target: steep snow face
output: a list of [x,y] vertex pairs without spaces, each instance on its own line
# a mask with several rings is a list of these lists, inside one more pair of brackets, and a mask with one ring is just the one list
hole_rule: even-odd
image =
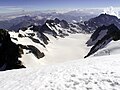
[[120,57],[119,53],[118,55],[115,55],[100,57],[91,58],[79,60],[74,61],[60,64],[52,65],[48,65],[35,68],[24,69],[20,70],[15,70],[3,72],[0,73],[0,89],[3,90],[44,90],[91,90],[120,90],[120,71],[119,73],[120,67],[120,63],[119,55]]
[[93,55],[94,56],[99,56],[110,55],[119,54],[120,52],[120,48],[119,44],[120,46],[120,41],[111,41],[106,47],[100,50]]

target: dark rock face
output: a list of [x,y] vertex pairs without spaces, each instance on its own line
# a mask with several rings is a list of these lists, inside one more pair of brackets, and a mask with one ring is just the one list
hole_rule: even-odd
[[46,23],[50,23],[48,24],[54,23],[54,20],[46,20],[45,24]]
[[34,31],[36,31],[40,33],[45,33],[50,34],[55,37],[57,36],[57,33],[53,30],[47,26],[47,23],[50,27],[54,27],[55,28],[54,24],[51,23],[54,23],[54,20],[46,20],[46,21],[42,26],[38,25],[39,26],[32,25],[32,27],[30,29]]
[[31,45],[23,46],[25,45],[18,45],[23,49],[30,50],[29,53],[33,53],[35,56],[35,57],[39,59],[44,57],[45,56],[44,53],[39,51],[35,46]]
[[[43,24],[42,27],[41,27],[39,32],[41,33],[42,32],[50,34],[54,36],[55,38],[57,35],[57,33],[53,30],[49,28],[46,24],[45,22],[44,26]],[[52,26],[52,24],[50,24],[48,25]],[[48,22],[47,20],[46,23],[47,22]],[[51,21],[49,21],[49,22],[50,22]]]
[[27,45],[29,50],[39,59],[45,56],[43,52],[41,52],[35,47],[31,45]]
[[34,31],[40,31],[41,26],[40,25],[36,26],[37,25],[32,25],[32,27],[30,29]]
[[39,33],[38,31],[37,36],[38,38],[44,42],[44,44],[46,44],[47,46],[48,42],[49,41],[50,41],[48,37],[42,33]]
[[23,38],[24,36],[23,35],[19,33],[18,36],[18,37]]
[[18,41],[18,39],[13,37],[10,38],[17,41]]
[[115,41],[120,40],[120,30],[113,24],[112,24],[108,26],[103,25],[103,26],[98,28],[92,35],[90,39],[89,41],[88,39],[87,45],[89,46],[93,45],[93,46],[90,51],[85,57],[85,58],[91,55],[100,49],[104,48],[107,44],[113,40]]
[[35,33],[27,33],[28,35],[32,37],[35,36]]
[[63,20],[60,22],[60,24],[62,28],[67,28],[65,29],[69,28],[69,23],[68,25],[67,21]]
[[11,40],[10,36],[8,32],[2,29],[0,29],[0,69],[1,71],[4,70],[17,69],[21,68],[25,68],[25,66],[23,66],[21,61],[17,60],[19,59],[17,58],[21,56],[21,54],[20,50],[19,45],[17,45],[11,41]]
[[27,30],[27,27],[23,26],[25,27],[19,28],[23,31]]
[[[57,38],[57,36],[64,37],[64,36],[68,36],[68,34],[64,33],[64,29],[69,29],[70,28],[68,22],[64,20],[59,20],[58,18],[55,18],[54,20],[47,20],[44,25],[41,26],[40,31],[38,31],[42,33],[43,32],[43,33],[47,33],[50,34],[56,38]],[[60,30],[56,28],[56,26],[55,25],[57,25],[58,27],[62,28],[63,30]],[[59,33],[57,34],[57,30]],[[58,24],[60,24],[58,25]],[[59,26],[59,25],[61,25]],[[53,29],[53,28],[55,28]],[[54,29],[55,29],[55,30]],[[71,32],[70,33],[71,33]]]
[[40,43],[40,41],[39,40],[34,38],[30,36],[29,37],[32,41],[36,43]]
[[41,44],[43,47],[47,47],[37,39],[34,38],[30,36],[29,37],[33,42]]
[[61,21],[57,18],[55,18],[54,21],[54,23],[59,24],[60,22]]

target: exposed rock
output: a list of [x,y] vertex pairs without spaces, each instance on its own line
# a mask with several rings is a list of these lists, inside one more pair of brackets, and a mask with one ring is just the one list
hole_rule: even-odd
[[39,59],[45,56],[44,53],[39,51],[36,47],[31,45],[27,45],[28,49]]
[[36,26],[37,25],[31,25],[33,26],[29,29],[35,31],[40,31],[41,26],[40,25]]
[[[48,27],[47,24],[48,23],[44,23],[46,24],[42,25],[39,32],[41,33],[45,32],[44,33],[50,34],[55,37],[57,36],[57,33],[53,30]],[[54,26],[54,24],[53,26],[50,22],[48,25],[51,26],[55,27]],[[48,20],[45,22],[49,22],[47,21],[52,22],[50,19],[50,21]]]
[[34,38],[30,36],[29,37],[32,41],[36,43],[40,43],[40,41],[39,40]]
[[67,21],[63,20],[60,22],[60,24],[62,28],[67,28],[65,29],[69,28],[69,23],[68,25]]
[[23,35],[19,33],[18,36],[18,37],[23,38],[24,36]]
[[32,37],[35,36],[35,33],[27,33],[28,35]]
[[47,47],[37,39],[34,38],[30,36],[29,37],[33,42],[41,44],[43,47]]
[[92,45],[93,45],[93,46],[90,51],[85,57],[85,58],[91,55],[100,49],[104,48],[107,44],[113,40],[115,41],[120,40],[120,30],[113,24],[112,24],[108,26],[103,25],[103,26],[98,28],[92,35],[90,39],[87,43],[89,46]]
[[54,23],[54,20],[46,20],[46,23],[50,23],[48,24]]
[[10,38],[13,39],[17,41],[18,41],[18,39],[13,37]]
[[19,59],[17,58],[21,56],[21,52],[19,51],[20,49],[19,50],[19,45],[17,45],[11,41],[10,35],[9,34],[6,30],[0,29],[0,68],[1,72],[3,70],[18,69],[21,68],[25,68],[25,66],[23,66],[21,61],[17,60]]
[[46,44],[47,46],[48,42],[49,41],[50,41],[48,37],[42,33],[39,33],[38,31],[37,36],[37,37],[43,41],[45,45]]
[[20,30],[25,31],[27,30],[27,27],[24,27],[20,28]]
[[39,59],[44,57],[45,56],[44,53],[39,51],[40,50],[35,47],[36,46],[30,45],[25,45],[19,44],[19,46],[23,49],[30,50],[29,53],[33,53],[35,56],[35,57]]
[[55,18],[54,21],[55,24],[59,24],[60,22],[61,21],[57,18]]

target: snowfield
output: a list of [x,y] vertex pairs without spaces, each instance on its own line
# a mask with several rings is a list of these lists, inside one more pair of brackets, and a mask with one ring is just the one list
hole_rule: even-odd
[[44,63],[45,64],[50,64],[61,63],[69,61],[76,60],[81,58],[85,58],[84,57],[88,52],[90,48],[89,46],[88,48],[86,44],[85,44],[88,39],[91,36],[88,34],[73,34],[64,38],[60,38],[56,39],[53,37],[49,35],[48,36],[50,39],[50,43],[46,46],[47,50],[44,52],[46,56],[40,59],[40,61]]
[[88,59],[82,59],[59,64],[51,65],[40,66],[36,68],[31,68],[18,70],[14,70],[2,72],[0,72],[0,90],[120,90],[120,71],[119,73],[120,67],[120,57],[119,59],[120,54],[116,55],[106,56],[87,58]]
[[[66,38],[60,38],[62,37],[55,38],[52,36],[48,34],[44,34],[50,39],[48,46],[47,44],[45,49],[42,45],[41,45],[32,41],[30,38],[26,37],[20,38],[18,37],[18,33],[11,32],[9,32],[12,38],[13,37],[18,39],[18,41],[16,41],[12,39],[12,41],[18,44],[27,45],[32,45],[38,48],[40,51],[45,53],[45,57],[38,59],[31,53],[29,54],[25,54],[29,51],[25,50],[24,51],[24,56],[23,54],[21,59],[20,57],[20,59],[27,68],[32,67],[37,67],[41,65],[48,65],[57,63],[61,63],[65,62],[79,59],[84,58],[84,57],[88,52],[90,48],[89,46],[88,48],[86,44],[85,44],[90,37],[90,34],[81,34],[83,33],[75,34],[69,34],[71,35],[64,37]],[[29,32],[34,33],[30,30],[26,30],[25,32],[21,31],[19,33],[22,33],[24,35]],[[43,43],[36,35],[33,37],[39,40]]]

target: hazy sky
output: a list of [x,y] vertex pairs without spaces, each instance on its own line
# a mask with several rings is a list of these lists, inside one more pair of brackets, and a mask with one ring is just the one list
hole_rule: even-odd
[[118,7],[120,6],[120,0],[0,0],[0,11],[3,12],[16,11],[24,9],[27,10],[43,10],[47,9],[45,10],[52,9],[68,9],[83,8],[94,8],[107,7],[111,6]]

